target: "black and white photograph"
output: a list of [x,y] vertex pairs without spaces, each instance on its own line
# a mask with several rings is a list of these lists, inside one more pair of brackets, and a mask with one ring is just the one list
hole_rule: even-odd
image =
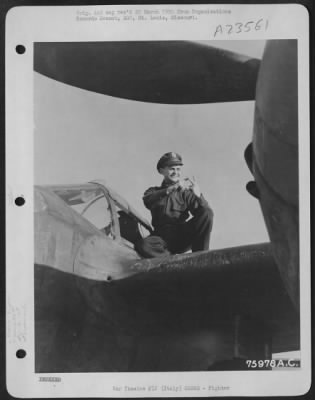
[[[28,69],[30,101],[27,117],[32,138],[31,169],[28,173],[33,192],[32,204],[28,204],[25,194],[12,189],[28,208],[33,244],[31,251],[34,263],[27,268],[30,306],[15,307],[13,291],[8,299],[9,347],[20,344],[18,359],[31,357],[32,373],[41,394],[45,383],[50,396],[79,395],[78,389],[60,389],[66,380],[92,382],[102,376],[109,386],[104,393],[98,383],[89,396],[131,397],[236,395],[255,392],[255,388],[240,388],[235,380],[253,381],[306,374],[296,394],[306,389],[309,373],[309,355],[305,355],[309,338],[309,276],[308,209],[303,196],[307,196],[308,154],[308,124],[301,122],[301,109],[308,97],[301,71],[301,41],[298,36],[267,34],[273,21],[268,12],[251,19],[246,12],[241,22],[231,23],[233,7],[223,8],[208,40],[200,34],[181,35],[128,34],[128,21],[136,25],[153,23],[194,26],[200,18],[206,18],[206,6],[182,7],[72,7],[73,24],[78,30],[77,36],[34,35]],[[85,33],[94,21],[113,24],[112,33],[106,40]],[[271,387],[258,390],[259,395],[274,395]],[[29,354],[27,348],[30,333],[34,344]],[[23,44],[16,51],[18,57],[23,57]],[[114,25],[118,24],[122,32],[116,35]]]

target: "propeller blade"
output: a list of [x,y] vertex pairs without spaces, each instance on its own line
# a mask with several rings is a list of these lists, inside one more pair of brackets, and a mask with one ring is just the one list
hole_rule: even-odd
[[178,41],[151,41],[149,42],[83,42],[35,43],[34,58],[34,70],[48,77],[79,88],[103,94],[121,98],[146,102],[173,104],[192,104],[254,100],[256,84],[260,60],[248,57],[210,46],[192,42]]

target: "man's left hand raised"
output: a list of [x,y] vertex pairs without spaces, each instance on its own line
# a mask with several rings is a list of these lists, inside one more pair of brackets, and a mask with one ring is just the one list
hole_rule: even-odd
[[196,182],[195,177],[192,177],[192,179],[190,179],[191,185],[191,189],[197,197],[200,197],[201,195],[201,191],[198,183]]
[[179,187],[183,190],[192,190],[197,197],[200,197],[201,195],[201,191],[198,183],[196,181],[194,176],[192,179],[188,178],[186,178],[179,182]]

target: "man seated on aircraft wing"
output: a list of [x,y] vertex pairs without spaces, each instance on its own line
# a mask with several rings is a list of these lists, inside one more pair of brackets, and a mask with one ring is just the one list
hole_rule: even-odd
[[182,158],[178,153],[170,152],[163,155],[157,163],[157,170],[164,178],[160,187],[151,187],[145,191],[143,199],[145,205],[151,212],[154,231],[151,235],[137,242],[135,246],[136,251],[144,257],[151,258],[165,255],[183,253],[190,249],[194,252],[209,249],[210,234],[212,229],[213,219],[213,212],[205,199],[201,193],[199,186],[195,180],[181,177],[183,164]]

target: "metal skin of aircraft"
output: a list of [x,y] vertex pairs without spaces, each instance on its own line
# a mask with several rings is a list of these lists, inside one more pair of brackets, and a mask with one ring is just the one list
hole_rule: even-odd
[[[131,221],[148,229],[149,225],[126,201],[101,182],[85,184],[78,187],[35,187],[35,372],[139,371],[226,370],[247,369],[244,359],[270,359],[273,352],[293,351],[300,348],[299,294],[298,289],[299,269],[298,224],[297,97],[296,40],[278,40],[267,43],[262,62],[210,47],[188,42],[141,42],[88,44],[78,43],[69,50],[65,43],[35,43],[34,71],[68,84],[114,96],[137,100],[177,104],[227,101],[256,100],[255,123],[252,145],[246,149],[246,160],[255,178],[247,189],[259,199],[272,243],[193,253],[147,260],[141,259],[128,243],[140,233],[135,231],[128,239],[119,218],[121,212],[130,217],[124,222],[129,226]],[[95,193],[92,203],[99,198],[107,199],[111,220],[108,226],[98,229],[76,210],[69,199],[77,198],[79,202],[89,201],[88,191]],[[132,68],[123,69],[124,61],[131,55]],[[182,85],[196,78],[196,85]],[[86,63],[88,52],[93,62]],[[72,190],[71,196],[64,194]]]
[[255,177],[256,185],[255,195],[259,200],[272,245],[274,255],[284,283],[297,310],[299,309],[299,212],[298,149],[298,95],[297,40],[284,41],[278,40],[267,42],[257,84],[256,95],[255,120],[254,126],[253,141],[245,151],[245,157],[249,167]]

